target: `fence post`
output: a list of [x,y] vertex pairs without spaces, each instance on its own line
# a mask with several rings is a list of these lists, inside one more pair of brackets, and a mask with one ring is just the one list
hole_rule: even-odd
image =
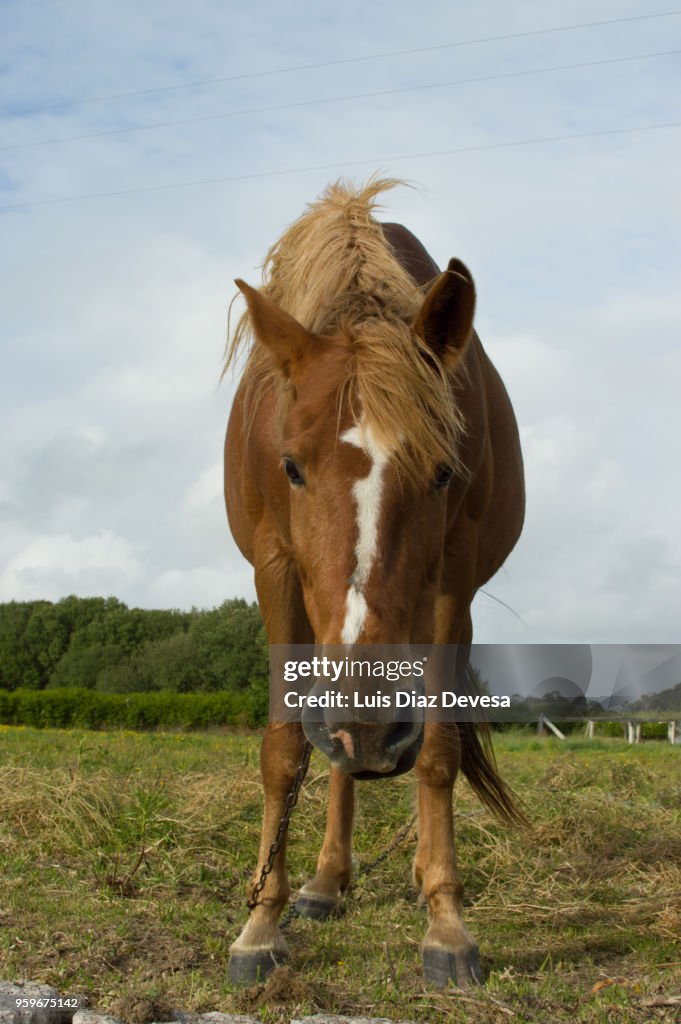
[[590,719],[586,723],[586,738],[590,739],[594,739],[594,728],[595,724],[594,720]]
[[672,744],[676,744],[677,724],[678,723],[674,720],[668,722],[668,728],[667,733],[669,742]]
[[546,717],[547,716],[542,715],[542,719],[543,725],[548,726],[555,735],[562,740],[564,740],[565,736],[560,729],[557,728],[553,722]]

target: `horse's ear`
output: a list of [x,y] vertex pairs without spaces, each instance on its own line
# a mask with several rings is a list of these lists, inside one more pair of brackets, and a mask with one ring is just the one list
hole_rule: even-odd
[[290,375],[293,366],[301,357],[313,337],[300,323],[266,297],[240,279],[236,279],[235,283],[245,297],[253,330],[257,341],[269,349],[277,366],[286,376]]
[[414,329],[436,356],[448,369],[452,369],[460,359],[472,332],[475,303],[475,289],[471,273],[460,260],[454,258],[449,261],[447,270],[436,279],[426,296],[414,324]]

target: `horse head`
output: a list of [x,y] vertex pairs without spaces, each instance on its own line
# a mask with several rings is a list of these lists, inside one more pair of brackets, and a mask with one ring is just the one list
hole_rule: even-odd
[[[267,359],[285,407],[277,434],[278,480],[267,500],[277,505],[284,535],[277,542],[287,544],[300,579],[305,610],[317,645],[398,645],[433,643],[437,638],[437,605],[447,526],[457,503],[449,493],[461,483],[458,444],[460,420],[454,401],[454,379],[472,332],[475,292],[471,274],[461,262],[453,259],[424,295],[419,293],[409,322],[392,318],[377,306],[374,314],[327,333],[313,333],[266,295],[239,280],[237,284],[245,297],[255,342]],[[322,715],[304,714],[305,734],[337,767],[358,778],[397,774],[412,768],[422,742],[423,722],[416,716],[383,715],[380,722],[331,706]],[[345,677],[337,683],[349,695],[353,681]]]

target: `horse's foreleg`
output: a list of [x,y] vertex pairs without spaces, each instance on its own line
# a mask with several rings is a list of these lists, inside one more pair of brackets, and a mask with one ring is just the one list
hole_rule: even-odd
[[352,836],[354,805],[354,779],[333,767],[331,769],[326,831],[314,878],[301,889],[296,905],[298,912],[305,917],[322,920],[339,913],[342,893],[350,882],[352,870]]
[[412,869],[412,876],[415,887],[419,890],[418,901],[419,906],[423,906],[426,902],[423,888],[424,874],[430,859],[430,838],[428,830],[428,817],[425,796],[423,787],[418,786],[418,833],[417,846]]
[[427,904],[430,923],[422,944],[424,980],[437,987],[445,987],[450,979],[460,986],[482,982],[477,945],[465,927],[463,920],[463,886],[457,870],[455,853],[452,798],[453,786],[459,766],[460,754],[456,726],[442,723],[427,723],[424,745],[415,766],[419,784],[419,808],[424,835],[427,839],[427,860],[417,852],[422,892]]
[[[267,974],[287,957],[287,948],[278,924],[281,912],[288,900],[290,892],[285,860],[286,852],[286,834],[281,845],[258,901],[241,933],[230,949],[229,977],[231,981],[242,984],[264,979]],[[267,862],[270,848],[275,839],[304,749],[304,737],[300,724],[271,724],[266,728],[261,751],[261,768],[264,790],[264,813],[258,864],[249,891],[250,896],[260,878],[263,865]]]

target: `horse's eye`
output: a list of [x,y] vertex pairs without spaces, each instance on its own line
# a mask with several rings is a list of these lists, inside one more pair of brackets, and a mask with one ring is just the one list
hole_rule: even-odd
[[452,478],[454,471],[451,466],[442,465],[437,468],[434,480],[434,486],[439,489],[443,489],[448,485]]
[[295,486],[303,486],[305,482],[304,478],[293,460],[287,457],[283,457],[284,468],[290,483]]

